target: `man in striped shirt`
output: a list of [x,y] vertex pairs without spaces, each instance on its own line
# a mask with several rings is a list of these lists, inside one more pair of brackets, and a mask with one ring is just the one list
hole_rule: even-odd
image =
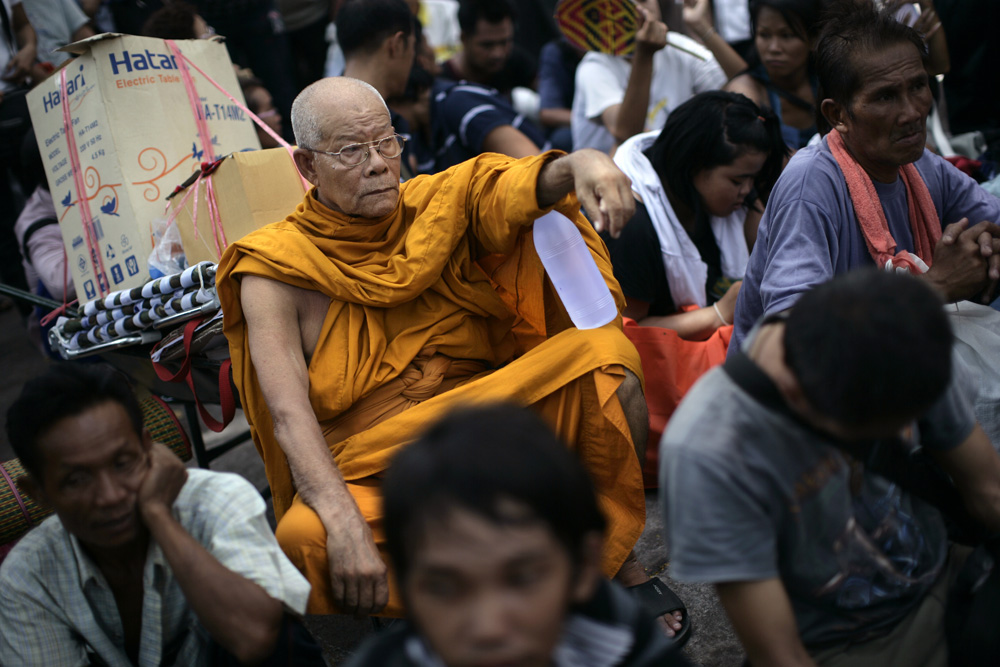
[[304,612],[310,586],[282,553],[265,519],[265,504],[252,485],[235,475],[186,468],[163,444],[154,443],[143,426],[139,406],[129,387],[116,373],[102,368],[67,363],[28,383],[7,416],[7,431],[28,475],[18,482],[29,495],[52,508],[55,514],[25,536],[6,558],[0,571],[0,665],[220,665],[258,663],[276,654],[296,664],[323,665],[321,653],[304,627],[290,615]]

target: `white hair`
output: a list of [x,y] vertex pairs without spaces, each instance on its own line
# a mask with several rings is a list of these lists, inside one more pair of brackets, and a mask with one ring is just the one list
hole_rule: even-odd
[[363,80],[340,76],[321,79],[306,87],[295,99],[291,108],[291,122],[296,144],[301,147],[313,148],[321,144],[324,138],[322,127],[324,119],[328,112],[321,103],[333,90],[347,86],[359,91],[367,91],[376,97],[389,114],[389,109],[378,90]]

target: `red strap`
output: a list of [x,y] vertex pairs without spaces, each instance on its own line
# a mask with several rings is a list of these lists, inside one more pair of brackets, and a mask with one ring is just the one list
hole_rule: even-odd
[[193,378],[190,371],[185,379],[193,395],[202,420],[208,428],[214,432],[221,432],[232,421],[235,414],[235,402],[229,377],[229,373],[231,365],[231,360],[227,359],[221,364],[219,371],[219,388],[220,402],[222,409],[222,420],[218,421],[208,412],[198,397],[194,385]]
[[202,322],[204,318],[195,318],[187,322],[184,327],[182,340],[184,348],[184,357],[180,368],[176,373],[172,373],[158,362],[152,361],[154,370],[160,379],[167,382],[177,382],[181,381],[186,377],[190,376],[191,348],[194,332],[197,326]]
[[158,362],[152,361],[154,370],[160,379],[167,382],[175,382],[184,381],[188,386],[193,396],[201,418],[205,425],[214,432],[220,432],[233,420],[235,413],[235,401],[229,376],[231,365],[231,360],[227,359],[220,365],[218,381],[220,401],[222,409],[222,417],[221,421],[216,420],[206,409],[200,399],[195,388],[191,366],[191,347],[195,330],[205,317],[190,320],[185,324],[183,336],[184,356],[180,369],[176,373],[172,373]]

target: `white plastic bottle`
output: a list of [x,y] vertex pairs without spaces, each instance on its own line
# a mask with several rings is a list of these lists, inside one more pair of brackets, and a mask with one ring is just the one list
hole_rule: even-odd
[[534,245],[546,271],[575,326],[579,329],[597,328],[611,322],[618,314],[617,306],[581,234],[572,221],[562,214],[554,210],[537,219],[534,224],[533,233]]

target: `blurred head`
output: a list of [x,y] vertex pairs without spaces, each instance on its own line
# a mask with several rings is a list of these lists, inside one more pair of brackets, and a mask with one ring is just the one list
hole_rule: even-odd
[[514,25],[516,17],[514,9],[509,0],[460,0],[458,16],[465,64],[472,73],[479,76],[494,75],[502,70],[513,49]]
[[752,32],[758,56],[772,78],[780,78],[807,66],[817,37],[820,24],[821,0],[753,0],[750,7]]
[[415,22],[416,38],[414,67],[420,67],[431,74],[432,77],[436,77],[440,72],[440,67],[437,62],[434,49],[429,42],[419,20]]
[[699,94],[682,104],[669,115],[662,131],[646,154],[668,192],[698,214],[728,216],[740,207],[752,204],[760,193],[768,193],[779,175],[787,149],[780,132],[780,123],[772,112],[762,110],[742,94],[714,91]]
[[89,548],[109,549],[129,544],[142,530],[137,503],[137,492],[147,470],[151,439],[143,427],[141,410],[126,380],[118,373],[103,366],[63,363],[51,367],[44,375],[27,383],[7,415],[7,434],[28,475],[19,482],[28,494],[54,510],[67,530]]
[[166,39],[180,40],[185,39],[200,39],[209,37],[215,33],[197,12],[195,7],[185,2],[177,1],[166,5],[151,14],[144,24],[141,31],[144,36]]
[[795,406],[812,423],[838,437],[851,439],[893,436],[923,413],[942,395],[951,378],[953,336],[940,298],[924,281],[908,275],[865,269],[845,274],[803,295],[791,311],[784,328],[784,362],[797,381],[802,395]]
[[[271,129],[280,136],[283,131],[283,118],[277,108],[274,106],[272,96],[260,80],[253,77],[245,78],[241,76],[240,83],[248,109],[255,114]],[[272,148],[281,146],[278,142],[261,128],[256,127],[257,134],[261,144],[262,148]]]
[[450,666],[503,663],[549,666],[570,606],[589,599],[600,579],[601,537],[605,523],[588,476],[577,459],[538,416],[524,408],[507,404],[453,412],[418,440],[400,451],[384,479],[384,521],[388,548],[410,617],[436,653]]
[[385,59],[378,61],[385,77],[385,95],[390,97],[400,94],[404,88],[415,57],[417,40],[416,31],[417,20],[404,0],[346,0],[336,14],[337,36],[346,61],[370,58],[378,53]]
[[394,108],[405,114],[410,122],[412,130],[423,127],[429,127],[431,122],[430,115],[430,96],[434,81],[433,75],[416,64],[411,71],[404,94],[399,98],[393,101]]
[[346,58],[350,58],[360,53],[370,53],[378,50],[386,39],[398,34],[407,39],[414,37],[415,17],[404,0],[346,0],[337,12],[336,21],[338,41]]
[[[295,152],[295,162],[301,174],[317,188],[316,197],[328,208],[352,216],[376,219],[390,213],[397,207],[401,156],[385,158],[372,143],[392,136],[394,132],[388,109],[378,91],[365,82],[345,77],[329,77],[311,84],[298,95],[292,105],[292,127],[298,147]],[[350,145],[353,150],[367,150],[368,158],[358,165],[346,166],[339,157],[324,153],[341,151]],[[369,144],[357,149],[357,144]]]
[[915,161],[922,155],[926,137],[926,119],[933,102],[925,67],[926,48],[920,35],[913,29],[896,20],[891,13],[874,7],[871,3],[845,0],[834,8],[824,26],[817,48],[817,72],[820,83],[819,95],[823,124],[820,129],[836,128],[842,135],[849,151],[874,179],[893,183],[899,166]]

